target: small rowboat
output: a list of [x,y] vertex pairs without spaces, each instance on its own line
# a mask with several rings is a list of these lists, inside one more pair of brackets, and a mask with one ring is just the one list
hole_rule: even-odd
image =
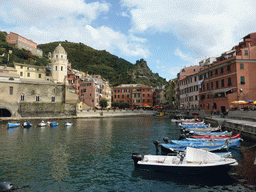
[[33,126],[31,125],[33,124],[28,121],[24,122],[22,125],[22,127],[27,128]]
[[7,125],[8,128],[15,128],[20,126],[20,123],[18,122],[9,122]]
[[41,127],[43,127],[47,125],[47,122],[46,124],[43,120],[36,126]]
[[240,133],[235,135],[230,136],[220,135],[192,135],[191,138],[195,138],[206,139],[237,139],[241,137],[241,134]]

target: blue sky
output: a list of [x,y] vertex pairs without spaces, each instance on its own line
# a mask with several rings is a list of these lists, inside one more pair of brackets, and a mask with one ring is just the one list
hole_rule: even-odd
[[256,10],[255,2],[251,0],[157,0],[58,0],[1,0],[0,5],[0,31],[14,32],[32,40],[38,44],[67,40],[71,42],[81,42],[95,49],[101,50],[105,50],[134,64],[138,60],[142,58],[147,61],[149,67],[153,73],[157,73],[162,77],[168,80],[175,78],[180,70],[186,66],[197,65],[203,59],[208,56],[213,57],[231,49],[235,45],[239,43],[243,37],[250,33],[255,32]]

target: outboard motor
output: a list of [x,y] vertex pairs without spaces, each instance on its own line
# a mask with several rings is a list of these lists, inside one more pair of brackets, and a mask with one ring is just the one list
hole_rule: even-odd
[[139,153],[132,153],[132,158],[134,161],[135,168],[136,167],[139,160],[140,162],[143,158],[141,154]]
[[167,145],[169,142],[169,138],[168,137],[164,137],[163,140]]
[[1,192],[5,191],[9,191],[13,189],[13,184],[9,182],[5,181],[4,182],[0,182],[0,190]]
[[182,140],[187,138],[186,137],[185,134],[181,134],[178,140]]
[[156,140],[154,141],[153,142],[156,147],[156,152],[158,153],[159,152],[159,148],[160,144],[159,141]]

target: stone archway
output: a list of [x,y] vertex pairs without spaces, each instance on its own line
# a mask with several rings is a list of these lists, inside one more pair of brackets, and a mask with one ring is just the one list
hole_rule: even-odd
[[11,117],[12,116],[11,112],[7,109],[4,108],[0,108],[0,117]]

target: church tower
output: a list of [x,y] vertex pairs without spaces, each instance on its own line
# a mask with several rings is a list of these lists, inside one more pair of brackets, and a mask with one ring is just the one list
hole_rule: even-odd
[[59,44],[55,49],[53,53],[48,55],[50,57],[51,61],[52,62],[48,65],[52,68],[51,69],[52,78],[55,83],[59,83],[64,84],[65,82],[65,78],[67,75],[67,67],[68,63],[67,54],[65,50],[61,45],[61,43],[59,43]]

